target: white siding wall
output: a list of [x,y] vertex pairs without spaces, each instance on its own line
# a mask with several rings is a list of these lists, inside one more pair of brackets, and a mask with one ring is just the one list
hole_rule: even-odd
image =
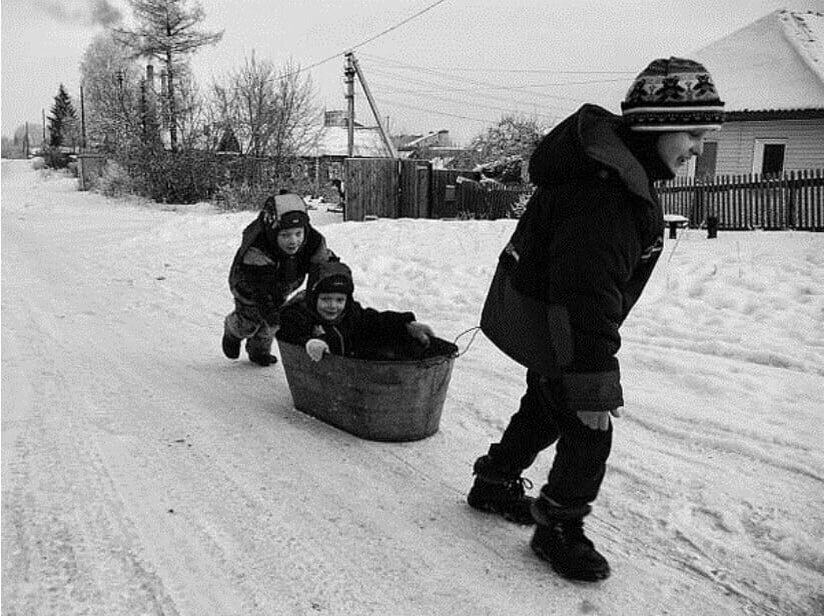
[[755,143],[756,139],[767,139],[786,140],[784,170],[824,168],[824,118],[813,120],[787,120],[727,122],[719,133],[709,135],[707,140],[719,142],[716,169],[716,175],[752,173]]

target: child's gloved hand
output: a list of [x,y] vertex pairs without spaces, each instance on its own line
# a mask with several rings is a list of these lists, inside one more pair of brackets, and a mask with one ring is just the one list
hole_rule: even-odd
[[434,337],[435,334],[431,327],[425,324],[413,321],[406,324],[407,330],[410,336],[417,340],[426,346],[428,346],[430,342],[430,337]]
[[322,340],[313,338],[307,341],[305,348],[307,353],[313,361],[317,362],[322,359],[324,353],[329,353],[329,348],[327,343]]

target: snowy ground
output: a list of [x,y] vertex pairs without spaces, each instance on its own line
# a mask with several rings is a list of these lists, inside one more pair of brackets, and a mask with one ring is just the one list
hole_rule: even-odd
[[[604,487],[587,527],[613,566],[613,577],[598,586],[577,585],[560,580],[527,548],[531,531],[476,512],[464,505],[474,459],[499,435],[522,393],[524,371],[500,354],[480,334],[456,363],[438,434],[423,441],[399,444],[362,441],[294,410],[281,365],[263,369],[223,358],[219,346],[223,316],[232,308],[225,277],[243,228],[253,213],[219,214],[204,205],[176,208],[116,201],[76,191],[74,180],[37,174],[23,161],[2,161],[2,613],[6,615],[421,615],[593,614],[614,615],[822,614],[824,600],[824,233],[720,233],[716,241],[695,230],[667,242],[659,268],[624,330],[622,357],[626,403]],[[318,208],[311,215],[335,251],[353,266],[360,301],[376,307],[410,309],[450,340],[474,324],[498,254],[514,223],[390,220],[350,224]],[[552,456],[548,450],[527,473],[540,486]]]

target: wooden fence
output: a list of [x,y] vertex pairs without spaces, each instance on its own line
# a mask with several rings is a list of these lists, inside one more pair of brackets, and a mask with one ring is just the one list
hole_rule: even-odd
[[[390,159],[353,158],[346,161],[347,198],[345,220],[362,220],[367,217],[453,218],[457,217],[491,219],[519,216],[521,208],[534,189],[530,186],[508,187],[479,183],[479,173],[470,171],[433,169],[428,161]],[[780,176],[719,176],[697,180],[693,178],[680,178],[664,183],[657,188],[665,213],[685,216],[693,228],[705,226],[708,217],[717,217],[719,229],[733,230],[764,229],[772,230],[789,229],[824,231],[824,169],[789,172]]]
[[346,201],[344,209],[344,221],[362,221],[371,216],[394,218],[399,216],[399,196],[400,168],[396,158],[350,158],[345,160],[345,173]]
[[513,216],[523,194],[531,194],[532,188],[509,189],[499,185],[491,186],[478,183],[481,174],[475,171],[434,169],[429,161],[385,158],[349,158],[345,160],[346,203],[344,213],[344,220],[360,221],[370,217],[451,218],[459,217],[492,219]]
[[463,182],[459,184],[457,205],[458,215],[465,218],[484,219],[516,218],[520,216],[525,201],[530,197],[534,190],[532,186],[524,186],[510,187],[493,184],[483,184],[476,182]]
[[349,158],[345,160],[346,201],[344,219],[358,221],[374,216],[393,218],[405,217],[416,218],[449,218],[458,216],[458,197],[457,181],[459,177],[478,179],[481,174],[471,171],[433,169],[430,161],[386,158]]
[[690,227],[704,226],[708,217],[717,217],[719,229],[735,230],[760,229],[772,230],[789,229],[824,231],[824,169],[787,172],[780,176],[739,175],[733,176],[719,176],[697,180],[693,178],[680,178],[666,183],[658,188],[664,212],[670,214],[679,214],[688,218]]

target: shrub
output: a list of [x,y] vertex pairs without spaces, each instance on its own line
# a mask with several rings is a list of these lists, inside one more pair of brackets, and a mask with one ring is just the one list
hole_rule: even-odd
[[126,169],[114,161],[110,160],[105,163],[102,173],[96,184],[96,189],[104,195],[111,197],[119,197],[134,193],[134,184]]
[[43,152],[46,166],[53,169],[63,169],[67,167],[70,161],[70,157],[68,153],[62,152],[59,147],[49,147]]
[[38,171],[46,168],[46,163],[43,157],[38,157],[31,158],[31,163],[32,169]]
[[244,182],[239,184],[224,184],[219,186],[214,197],[214,203],[220,209],[226,211],[238,211],[259,209],[262,205],[266,198],[272,194],[271,190],[266,187],[256,186],[250,186],[248,183]]

